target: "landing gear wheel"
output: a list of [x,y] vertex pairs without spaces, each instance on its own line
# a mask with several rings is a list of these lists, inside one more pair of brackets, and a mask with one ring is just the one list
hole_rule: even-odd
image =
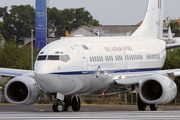
[[61,103],[54,103],[52,107],[53,111],[56,112],[63,112],[65,108],[63,104]]
[[158,104],[151,104],[150,107],[151,111],[157,111],[158,107]]
[[[74,96],[72,100],[72,110],[75,111],[79,111],[81,106],[81,103],[79,98],[78,96],[76,100],[76,96]],[[78,100],[77,101],[77,99],[78,99]]]
[[139,111],[145,111],[146,109],[146,104],[144,102],[143,103],[139,97],[138,100],[138,107]]

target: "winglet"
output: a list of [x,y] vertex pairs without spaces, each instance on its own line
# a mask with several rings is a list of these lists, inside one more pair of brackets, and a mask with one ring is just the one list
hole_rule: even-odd
[[142,25],[131,35],[133,36],[144,37],[161,38],[162,38],[163,30],[163,22],[164,6],[164,0],[149,0],[147,11],[144,19]]

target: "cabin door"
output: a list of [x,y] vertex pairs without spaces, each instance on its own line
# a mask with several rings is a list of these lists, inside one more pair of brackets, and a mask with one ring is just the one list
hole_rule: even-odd
[[75,47],[78,51],[81,56],[82,62],[82,73],[87,73],[88,71],[88,62],[87,57],[84,51],[81,46],[77,45]]

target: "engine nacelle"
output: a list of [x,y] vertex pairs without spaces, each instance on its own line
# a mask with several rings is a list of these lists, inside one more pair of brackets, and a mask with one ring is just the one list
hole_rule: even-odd
[[175,97],[177,93],[177,87],[174,81],[168,77],[163,75],[153,75],[148,77],[140,83],[139,92],[139,96],[142,101],[147,104],[163,104],[171,102]]
[[4,94],[7,101],[14,104],[21,104],[26,105],[33,104],[37,102],[38,102],[39,98],[40,98],[39,91],[37,87],[37,85],[36,80],[30,77],[22,76],[18,76],[20,77],[16,77],[11,80],[6,84]]

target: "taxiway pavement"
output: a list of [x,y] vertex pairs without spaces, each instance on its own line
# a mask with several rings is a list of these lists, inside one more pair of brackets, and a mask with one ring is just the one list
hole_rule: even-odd
[[56,113],[52,112],[51,107],[51,105],[32,105],[28,106],[18,105],[0,104],[0,119],[5,120],[37,120],[35,119],[42,120],[48,120],[46,119],[53,120],[58,120],[56,119],[65,120],[63,119],[70,120],[81,120],[85,119],[90,120],[108,120],[148,120],[179,120],[180,118],[180,107],[162,106],[159,107],[158,111],[151,111],[148,107],[147,111],[139,111],[137,110],[137,106],[120,105],[116,106],[110,105],[82,105],[81,111],[77,112],[73,112],[71,108],[70,107],[68,112],[62,112]]

